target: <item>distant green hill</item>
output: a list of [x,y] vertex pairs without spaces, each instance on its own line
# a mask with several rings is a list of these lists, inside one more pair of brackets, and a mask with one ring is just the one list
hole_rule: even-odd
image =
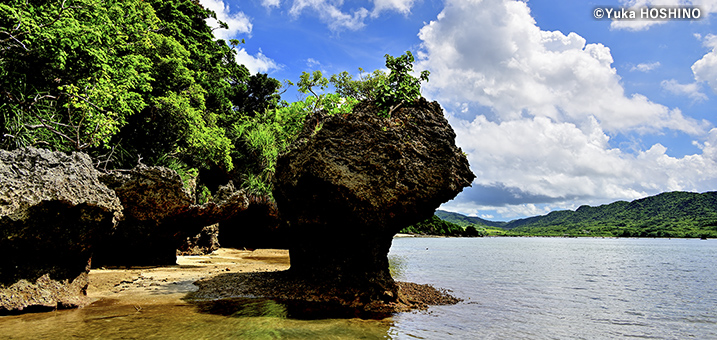
[[424,221],[405,228],[399,232],[402,233],[420,235],[451,236],[476,237],[488,235],[483,229],[479,230],[474,226],[472,225],[465,227],[439,218],[439,217],[435,215]]
[[506,222],[494,222],[449,212],[437,211],[436,216],[457,224],[474,223],[507,229],[506,235],[529,236],[603,236],[630,237],[702,237],[717,238],[717,192],[696,193],[682,192],[667,192],[630,202],[620,201],[596,207],[582,206],[575,211],[555,211],[543,216],[538,216]]
[[511,233],[527,235],[615,236],[628,237],[717,237],[717,192],[696,193],[682,192],[668,192],[630,202],[620,201],[596,207],[582,206],[575,211],[555,211],[546,215],[511,221],[505,225],[505,229],[511,229]]
[[441,210],[437,210],[435,213],[436,216],[445,221],[457,224],[463,226],[477,225],[482,226],[499,227],[503,228],[506,222],[496,222],[487,220],[477,217],[466,216],[458,213],[450,212]]

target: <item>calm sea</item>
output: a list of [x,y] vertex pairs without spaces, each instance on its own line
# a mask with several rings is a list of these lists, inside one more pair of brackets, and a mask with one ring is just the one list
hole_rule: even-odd
[[450,287],[455,295],[464,299],[463,303],[454,306],[434,307],[429,314],[402,314],[394,317],[392,332],[399,339],[439,339],[448,337],[482,339],[611,339],[620,338],[675,339],[717,339],[717,240],[653,239],[533,238],[425,239],[396,239],[390,253],[401,265],[401,280],[431,283],[438,287]]
[[403,313],[381,320],[327,318],[313,319],[292,307],[268,300],[237,300],[233,302],[180,303],[146,306],[138,313],[133,306],[98,304],[83,309],[27,315],[0,317],[0,338],[95,339],[515,339],[613,339],[617,338],[680,339],[717,339],[717,240],[510,238],[400,238],[394,240],[390,255],[397,279],[447,288],[464,301],[456,305],[431,307],[427,312]]

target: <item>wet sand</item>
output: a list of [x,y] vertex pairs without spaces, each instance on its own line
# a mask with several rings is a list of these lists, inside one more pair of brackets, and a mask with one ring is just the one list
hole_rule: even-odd
[[283,271],[289,268],[289,250],[269,249],[241,250],[226,248],[221,248],[209,255],[197,256],[177,256],[177,265],[171,266],[151,267],[109,268],[91,269],[89,276],[90,283],[87,292],[88,297],[100,303],[125,304],[130,304],[140,308],[142,304],[158,304],[178,302],[188,293],[193,292],[199,288],[193,283],[202,279],[208,279],[220,274],[231,273],[251,273]]
[[[290,265],[288,250],[270,249],[242,250],[227,248],[221,248],[209,255],[197,256],[177,256],[177,265],[156,267],[104,268],[90,270],[87,296],[94,301],[93,305],[131,305],[139,311],[146,305],[173,304],[187,304],[187,297],[212,300],[251,296],[271,296],[290,299],[315,300],[312,291],[298,282],[283,280],[283,273],[277,273],[288,269]],[[398,282],[400,302],[390,310],[405,311],[413,309],[424,309],[431,305],[454,304],[460,301],[444,290],[435,288],[429,285],[419,285],[414,283]]]

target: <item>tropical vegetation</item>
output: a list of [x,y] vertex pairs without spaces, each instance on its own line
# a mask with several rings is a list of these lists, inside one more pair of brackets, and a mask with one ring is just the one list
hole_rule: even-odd
[[[309,114],[319,111],[329,114],[348,113],[358,101],[369,99],[383,105],[386,116],[404,103],[420,97],[420,81],[428,81],[428,72],[422,72],[419,78],[411,76],[413,59],[411,52],[399,57],[385,56],[389,73],[377,71],[355,80],[346,72],[326,78],[319,71],[302,74],[296,85],[307,97],[292,104],[281,100],[281,90],[293,84],[289,81],[282,83],[262,73],[251,75],[247,68],[236,61],[237,48],[244,40],[216,40],[206,20],[217,16],[194,0],[9,0],[0,3],[0,149],[10,149],[31,146],[63,151],[81,151],[91,155],[98,168],[106,170],[130,168],[139,163],[166,166],[178,171],[186,182],[200,182],[199,191],[207,194],[230,180],[255,193],[270,195],[276,159],[294,140]],[[327,93],[330,83],[335,89],[333,93]]]

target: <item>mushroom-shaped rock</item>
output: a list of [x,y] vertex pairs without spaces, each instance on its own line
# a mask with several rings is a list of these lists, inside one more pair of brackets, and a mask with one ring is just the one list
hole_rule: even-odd
[[308,117],[306,126],[290,149],[277,160],[274,194],[279,211],[288,224],[291,266],[289,273],[297,277],[346,287],[361,293],[355,298],[365,305],[379,301],[390,303],[398,300],[397,287],[390,274],[387,255],[394,235],[403,228],[431,217],[439,205],[453,198],[475,178],[464,154],[455,144],[455,133],[444,117],[442,107],[436,102],[429,102],[422,98],[395,110],[390,118],[379,117],[379,109],[374,103],[367,101],[359,103],[350,114],[328,116],[321,113]]

